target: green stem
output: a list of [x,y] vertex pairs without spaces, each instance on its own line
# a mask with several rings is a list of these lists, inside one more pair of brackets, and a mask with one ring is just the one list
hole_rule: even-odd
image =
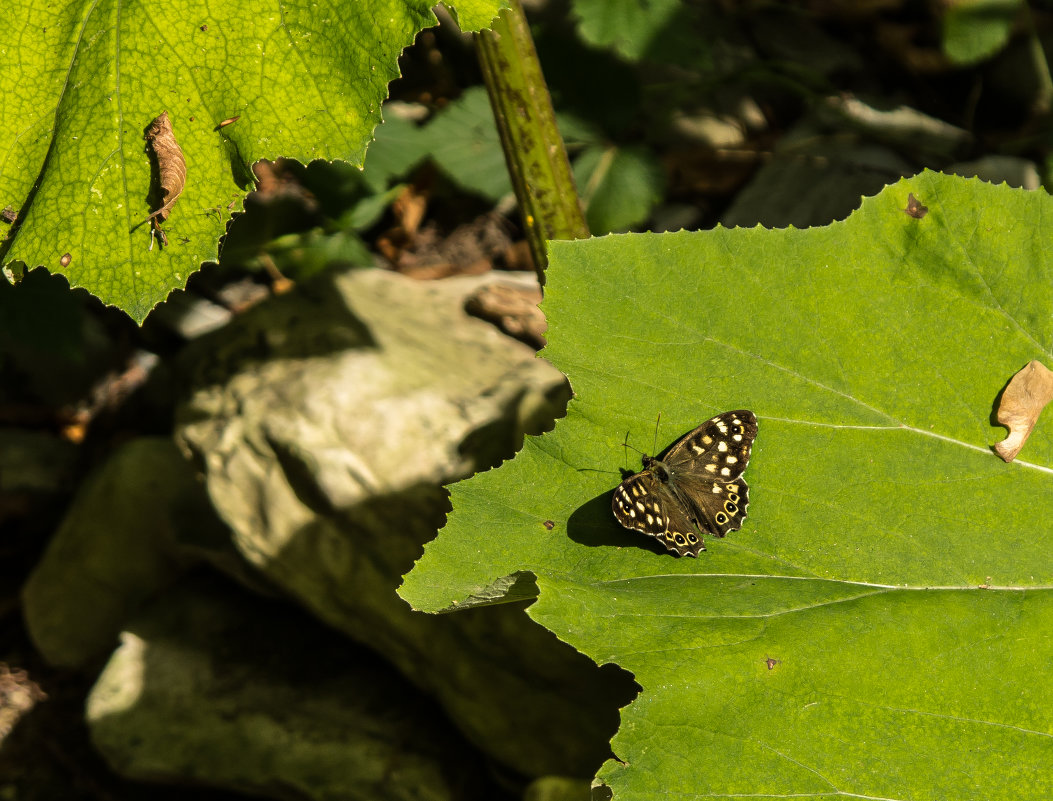
[[516,196],[521,210],[527,239],[542,285],[547,261],[546,241],[554,239],[577,239],[589,236],[563,141],[557,127],[551,101],[534,46],[519,0],[511,0],[511,7],[502,11],[491,30],[477,34],[476,41],[479,58]]

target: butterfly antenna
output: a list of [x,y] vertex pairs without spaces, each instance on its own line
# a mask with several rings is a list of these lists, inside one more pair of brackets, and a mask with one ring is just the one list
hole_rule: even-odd
[[630,449],[639,454],[644,455],[643,452],[628,444],[628,438],[630,432],[627,431],[625,438],[623,442],[623,449],[628,450]]
[[651,452],[653,456],[656,452],[655,449],[657,445],[657,435],[658,433],[661,415],[660,411],[656,421],[656,425]]

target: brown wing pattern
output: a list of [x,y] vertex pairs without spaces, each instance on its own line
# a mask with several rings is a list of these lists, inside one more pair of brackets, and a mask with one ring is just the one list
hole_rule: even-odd
[[739,410],[724,413],[705,422],[676,442],[661,460],[644,456],[644,470],[629,477],[616,488],[612,500],[612,509],[616,518],[624,527],[656,537],[666,548],[680,556],[697,554],[706,549],[700,533],[707,532],[719,537],[741,528],[747,513],[749,488],[741,477],[749,461],[753,442],[757,433],[757,419],[751,411]]
[[615,489],[612,500],[612,510],[619,523],[625,527],[654,537],[668,549],[680,556],[687,555],[697,556],[700,551],[705,549],[702,539],[688,515],[687,510],[667,484],[662,482],[650,468],[631,476]]
[[740,530],[747,513],[749,487],[741,477],[748,464],[757,430],[757,418],[750,410],[738,410],[724,413],[707,421],[674,444],[664,460],[670,475],[669,484],[701,530],[722,538],[730,531]]

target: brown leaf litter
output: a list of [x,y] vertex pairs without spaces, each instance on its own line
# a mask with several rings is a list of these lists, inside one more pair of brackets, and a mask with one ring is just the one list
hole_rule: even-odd
[[1039,361],[1033,359],[1011,379],[1002,395],[996,415],[997,421],[1009,429],[1009,435],[1001,442],[994,445],[994,450],[1004,461],[1009,462],[1016,458],[1030,435],[1042,410],[1053,398],[1053,373]]

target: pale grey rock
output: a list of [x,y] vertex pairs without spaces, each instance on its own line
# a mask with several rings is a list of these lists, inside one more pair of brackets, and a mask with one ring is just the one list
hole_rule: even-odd
[[879,142],[903,152],[924,154],[924,160],[938,163],[965,151],[972,142],[972,134],[967,130],[908,106],[881,106],[850,95],[830,95],[826,100],[818,116],[830,123],[832,128],[843,131],[847,127],[860,132],[871,142]]
[[319,618],[382,653],[415,684],[437,699],[474,744],[525,775],[591,776],[609,752],[609,739],[617,727],[617,708],[631,700],[634,686],[625,674],[598,667],[525,617],[523,602],[438,616],[413,613],[394,591],[442,522],[448,505],[442,485],[511,457],[526,431],[538,431],[560,413],[567,394],[563,377],[529,348],[462,312],[464,298],[489,278],[420,282],[382,271],[362,270],[322,277],[295,292],[250,310],[219,336],[202,338],[188,352],[190,397],[180,410],[177,436],[202,467],[210,496],[244,557],[268,579]]
[[211,539],[219,549],[229,536],[216,517],[195,472],[170,439],[151,437],[128,441],[82,483],[66,515],[22,590],[23,613],[29,634],[45,660],[56,666],[78,667],[114,648],[120,629],[140,604],[178,576],[188,562],[177,542],[204,544]]
[[769,161],[762,166],[725,212],[721,222],[728,227],[751,227],[757,225],[776,228],[792,226],[799,228],[822,225],[845,218],[861,204],[862,197],[877,194],[886,185],[913,171],[911,165],[888,146],[866,141],[858,135],[842,132],[830,133],[815,125],[814,120],[803,123],[782,140]]
[[438,709],[374,654],[286,606],[244,594],[230,585],[218,586],[218,577],[200,577],[184,582],[142,611],[126,631],[91,693],[85,709],[93,743],[115,771],[131,779],[227,788],[275,799],[353,801],[381,798],[397,801],[447,801],[478,782],[478,754],[446,723]]
[[966,177],[977,177],[985,181],[996,184],[1005,183],[1012,187],[1035,190],[1041,187],[1042,181],[1037,165],[1032,161],[1018,157],[995,154],[986,156],[973,161],[956,163],[947,167],[944,171]]

